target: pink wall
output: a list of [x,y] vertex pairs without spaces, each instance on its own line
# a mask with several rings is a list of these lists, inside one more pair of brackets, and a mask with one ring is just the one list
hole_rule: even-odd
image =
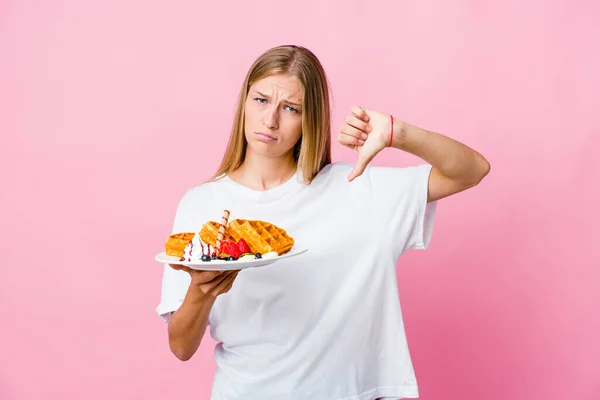
[[[355,1],[253,2],[73,1],[4,1],[0,6],[0,158],[3,277],[0,281],[2,324],[0,347],[0,399],[208,399],[213,370],[212,341],[205,341],[195,359],[183,364],[168,352],[165,326],[155,315],[162,267],[152,259],[170,230],[176,204],[185,189],[207,178],[216,166],[227,138],[236,95],[247,67],[260,52],[274,45],[293,42],[313,48],[327,68],[334,92],[334,128],[338,127],[349,106],[358,102],[459,139],[481,151],[492,162],[492,172],[481,187],[441,202],[431,250],[406,255],[398,274],[410,342],[423,400],[600,400],[599,246],[598,241],[599,168],[592,158],[600,145],[599,27],[600,7],[592,1],[527,1],[491,2],[427,0],[408,2]],[[387,150],[374,163],[405,166],[415,159]],[[354,161],[354,153],[335,145],[335,160]]]

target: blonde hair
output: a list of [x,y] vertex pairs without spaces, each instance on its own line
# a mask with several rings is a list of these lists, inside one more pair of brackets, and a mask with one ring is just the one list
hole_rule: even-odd
[[247,147],[247,143],[244,132],[245,114],[245,105],[250,87],[256,82],[268,76],[279,74],[289,74],[297,78],[303,87],[302,116],[302,133],[301,137],[294,147],[294,160],[303,173],[304,180],[308,185],[323,167],[331,163],[331,137],[329,87],[326,75],[320,62],[314,54],[307,49],[299,46],[287,45],[273,48],[265,52],[253,63],[246,76],[240,93],[235,116],[228,144],[220,166],[213,179],[229,174],[243,163]]

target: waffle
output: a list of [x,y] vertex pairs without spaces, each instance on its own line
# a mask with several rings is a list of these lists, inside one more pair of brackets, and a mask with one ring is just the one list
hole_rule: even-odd
[[265,254],[272,251],[276,252],[280,255],[290,250],[294,244],[294,239],[288,235],[286,231],[270,223],[257,220],[249,220],[237,219],[230,222],[225,234],[230,236],[237,242],[242,237],[249,245],[251,252]]
[[178,233],[170,235],[165,244],[166,252],[167,255],[181,257],[184,255],[184,249],[193,238],[196,233],[185,232],[183,233]]
[[[210,221],[205,223],[199,233],[200,238],[204,243],[208,244],[214,248],[216,248],[216,244],[220,226],[218,222]],[[226,229],[223,239],[233,240],[231,236],[228,229]]]

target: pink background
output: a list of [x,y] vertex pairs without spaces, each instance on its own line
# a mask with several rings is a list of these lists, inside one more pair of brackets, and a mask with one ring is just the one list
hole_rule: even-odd
[[[351,104],[359,103],[449,135],[480,150],[492,163],[492,172],[480,187],[441,202],[431,249],[406,255],[399,269],[399,282],[412,353],[423,400],[501,400],[600,399],[599,247],[598,240],[599,168],[591,156],[599,154],[600,97],[599,6],[591,1],[524,1],[494,2],[427,0],[409,2],[353,1],[256,2],[74,1],[12,1],[0,3],[0,158],[3,277],[0,281],[2,324],[0,347],[0,399],[208,399],[214,369],[211,339],[205,340],[196,356],[187,363],[178,362],[168,349],[165,325],[153,313],[159,299],[161,266],[153,260],[171,229],[176,204],[185,190],[207,178],[216,168],[225,145],[240,84],[252,60],[270,46],[293,42],[310,47],[325,64],[334,92],[334,129],[338,128]],[[408,155],[386,150],[373,163],[400,166],[418,161]],[[353,152],[334,145],[334,160],[354,161]]]

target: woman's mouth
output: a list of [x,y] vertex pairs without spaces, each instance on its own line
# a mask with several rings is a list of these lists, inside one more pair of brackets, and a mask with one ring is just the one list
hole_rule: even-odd
[[266,142],[273,142],[277,140],[274,136],[265,133],[259,132],[255,132],[255,133],[257,136],[258,140]]

